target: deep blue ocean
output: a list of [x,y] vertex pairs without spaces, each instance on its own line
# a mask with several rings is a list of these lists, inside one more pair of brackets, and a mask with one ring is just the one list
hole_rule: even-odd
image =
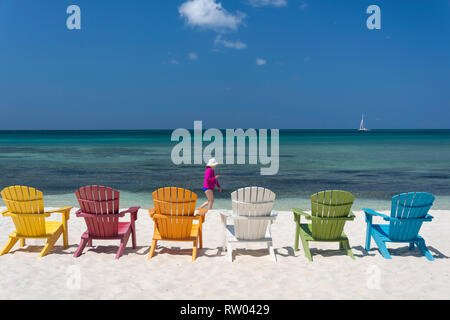
[[[411,191],[426,191],[438,196],[433,209],[450,209],[450,130],[375,130],[363,133],[355,130],[280,130],[280,165],[278,175],[260,176],[261,165],[236,165],[224,164],[217,167],[216,174],[221,174],[222,193],[216,192],[216,208],[230,207],[230,192],[240,187],[257,185],[269,188],[277,194],[276,209],[288,209],[294,206],[307,206],[310,194],[327,189],[342,189],[354,193],[357,198],[355,208],[370,207],[389,209],[389,199],[395,194]],[[12,185],[25,185],[32,186],[45,192],[45,206],[77,205],[74,192],[78,187],[90,184],[106,185],[119,189],[121,193],[121,206],[138,205],[145,207],[152,205],[151,192],[160,187],[173,186],[188,188],[198,193],[204,199],[202,190],[204,165],[174,165],[171,160],[171,150],[178,143],[171,141],[172,130],[147,130],[142,131],[0,131],[0,188]]]

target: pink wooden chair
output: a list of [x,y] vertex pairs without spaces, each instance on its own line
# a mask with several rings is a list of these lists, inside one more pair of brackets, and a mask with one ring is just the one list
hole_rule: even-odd
[[[76,190],[76,196],[80,205],[80,209],[76,212],[76,216],[84,218],[88,229],[82,234],[80,244],[73,257],[79,257],[82,253],[86,245],[92,246],[92,239],[105,240],[120,240],[120,245],[115,258],[118,259],[123,253],[130,236],[132,237],[132,246],[134,250],[136,247],[135,221],[137,218],[137,214],[140,207],[132,207],[125,211],[119,212],[119,191],[113,189],[108,187],[100,186],[86,186]],[[125,216],[126,213],[131,213],[130,222],[119,222],[119,218]]]

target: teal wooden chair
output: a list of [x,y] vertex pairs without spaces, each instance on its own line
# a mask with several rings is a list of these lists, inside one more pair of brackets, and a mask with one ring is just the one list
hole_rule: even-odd
[[[432,205],[435,198],[433,195],[423,192],[411,192],[397,195],[392,198],[391,212],[389,216],[377,212],[371,209],[363,209],[367,225],[366,242],[366,250],[370,251],[371,238],[373,238],[379,250],[384,258],[392,259],[386,246],[386,242],[403,243],[409,243],[410,250],[414,250],[415,244],[428,260],[433,261],[434,259],[425,244],[425,240],[418,234],[423,222],[431,221],[433,217],[427,214]],[[372,217],[378,216],[389,222],[389,224],[372,224]]]
[[[296,230],[294,250],[298,252],[299,240],[299,236],[301,239],[305,255],[312,262],[312,258],[309,246],[309,241],[330,242],[339,242],[339,248],[344,249],[351,258],[355,259],[351,249],[349,241],[343,230],[346,222],[354,220],[355,215],[350,211],[355,198],[351,193],[340,190],[328,190],[311,195],[311,216],[298,208],[293,208],[294,220],[296,223]],[[312,222],[309,224],[301,224],[301,215]]]

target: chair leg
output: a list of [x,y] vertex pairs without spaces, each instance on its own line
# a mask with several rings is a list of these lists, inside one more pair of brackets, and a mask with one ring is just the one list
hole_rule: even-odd
[[294,247],[294,251],[299,251],[299,243],[300,231],[300,227],[298,223],[296,223],[295,241]]
[[427,248],[424,240],[420,240],[422,241],[417,241],[416,243],[418,247],[424,256],[430,261],[434,261],[434,258]]
[[88,243],[90,239],[84,238],[82,238],[80,243],[74,255],[75,258],[79,257],[82,253],[85,247]]
[[132,243],[132,248],[135,249],[136,249],[136,232],[134,227],[131,231]]
[[12,237],[10,236],[6,244],[3,248],[1,252],[0,251],[0,255],[3,255],[7,253],[12,249],[15,244],[19,239],[14,237]]
[[373,234],[373,237],[375,241],[380,252],[385,259],[392,259],[391,255],[390,255],[385,243],[385,242],[380,239],[379,238],[376,234]]
[[270,255],[275,262],[277,261],[272,242],[268,242],[267,244],[269,251]]
[[92,239],[88,239],[88,242],[87,243],[89,247],[93,247],[93,243]]
[[152,243],[148,257],[148,259],[151,259],[153,255],[157,245],[157,240],[152,240]]
[[199,249],[202,249],[203,247],[203,242],[202,231],[200,231],[199,234]]
[[63,225],[63,232],[62,230],[63,236],[63,247],[64,249],[68,248],[68,235],[67,220]]
[[194,262],[196,258],[197,254],[198,239],[197,239],[193,241],[193,247],[192,258],[192,262]]
[[225,253],[227,250],[227,241],[228,237],[226,225],[226,217],[222,215],[219,216],[221,216],[222,230],[222,237],[223,235],[222,244],[222,248]]
[[309,246],[308,241],[304,239],[304,237],[300,234],[301,239],[303,247],[304,253],[306,257],[309,261],[313,261]]
[[48,254],[51,250],[56,242],[59,238],[62,233],[62,227],[60,227],[51,237],[47,239],[47,242],[39,255],[39,257],[42,257]]
[[409,245],[409,250],[414,250],[415,244],[414,246],[414,242],[411,242]]
[[344,250],[345,248],[342,240],[341,242],[340,240],[339,245],[339,250]]
[[119,248],[116,254],[115,259],[119,259],[122,255],[125,249],[131,233],[131,227],[123,237],[122,237]]
[[25,238],[21,238],[20,241],[20,247],[24,247],[26,244]]
[[346,250],[348,257],[349,255],[352,259],[356,259],[355,258],[351,249],[350,245],[349,240],[345,240],[345,241],[340,242],[340,246],[342,246],[344,250]]
[[[372,225],[372,218],[373,217],[369,216],[369,221],[367,221],[366,236],[365,246],[365,250],[368,251],[370,250],[371,241]],[[366,220],[368,215],[366,213]]]
[[228,260],[229,262],[233,262],[232,249],[232,247],[230,243],[228,243],[227,246],[227,254]]

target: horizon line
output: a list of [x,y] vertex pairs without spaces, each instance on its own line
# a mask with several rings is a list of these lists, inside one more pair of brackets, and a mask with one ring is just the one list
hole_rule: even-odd
[[[155,128],[151,129],[0,129],[0,132],[7,132],[22,131],[26,132],[41,131],[162,131],[175,130],[180,128],[160,128],[158,129]],[[355,129],[331,128],[333,129],[320,129],[288,128],[252,128],[254,127],[246,128],[239,127],[235,128],[220,128],[213,127],[201,129],[204,131],[210,129],[220,129],[218,130],[235,129],[233,130],[241,129],[245,130],[250,129],[261,130],[259,129],[276,130],[291,130],[314,131],[359,131],[357,128]],[[450,128],[385,128],[381,129],[374,128],[367,131],[378,131],[401,130],[411,130],[409,131],[418,130],[450,130]],[[183,128],[189,130],[194,130],[194,128]]]

